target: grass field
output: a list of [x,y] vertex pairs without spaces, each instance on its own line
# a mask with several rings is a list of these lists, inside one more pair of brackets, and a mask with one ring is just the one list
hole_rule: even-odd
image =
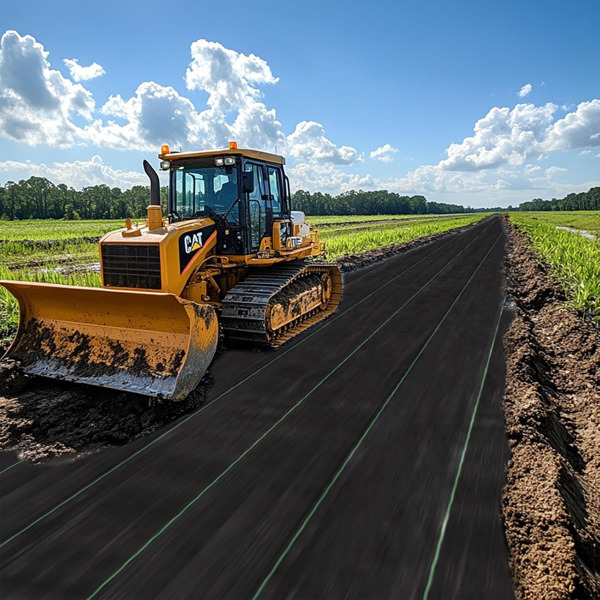
[[550,223],[555,226],[568,227],[579,230],[586,231],[600,238],[600,211],[585,211],[561,212],[563,211],[551,212],[544,211],[540,212],[525,213],[533,220],[538,220]]
[[408,215],[378,215],[324,216],[306,216],[311,225],[320,226],[329,226],[343,224],[360,224],[376,222],[396,221],[427,220],[433,220],[446,219],[454,217],[470,216],[475,213],[458,213],[450,215],[448,214]]
[[420,219],[416,218],[387,224],[383,222],[374,222],[369,226],[363,222],[359,228],[354,223],[344,227],[320,228],[320,238],[326,242],[326,253],[329,260],[338,258],[347,254],[357,254],[383,247],[403,243],[470,224],[483,218],[483,214],[470,214],[458,217],[450,216],[440,219],[427,216]]
[[[101,279],[97,271],[98,255],[98,240],[104,233],[124,226],[122,221],[37,221],[14,222],[0,221],[0,279],[44,282],[49,283],[101,287]],[[483,218],[486,214],[469,214],[465,215],[420,215],[307,217],[310,224],[319,226],[321,239],[326,242],[328,260],[333,260],[346,254],[356,254],[382,247],[405,242],[469,224]],[[18,323],[18,306],[16,300],[0,285],[0,342],[12,335]]]
[[[110,231],[124,227],[124,219],[117,220],[83,220],[79,221],[51,220],[0,221],[0,244],[6,241],[41,240],[52,240],[75,239],[85,237],[99,237]],[[400,220],[444,219],[453,216],[459,217],[464,215],[379,215],[329,216],[318,216],[306,217],[312,225],[326,225],[342,223],[363,223],[375,221]]]
[[571,305],[600,326],[600,239],[593,240],[563,229],[558,229],[556,225],[574,227],[585,224],[587,231],[599,231],[594,228],[596,214],[588,213],[580,215],[567,213],[563,216],[557,213],[510,213],[510,219],[529,235],[534,251],[539,258],[549,265],[558,280],[564,288]]
[[110,231],[124,227],[124,220],[119,220],[99,220],[77,221],[53,220],[0,221],[0,244],[4,241],[43,240],[51,240],[74,239],[85,237],[99,237]]

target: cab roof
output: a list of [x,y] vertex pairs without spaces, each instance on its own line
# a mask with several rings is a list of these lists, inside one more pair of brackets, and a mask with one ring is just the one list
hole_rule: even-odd
[[161,153],[157,156],[162,160],[176,161],[182,159],[186,159],[202,157],[213,157],[232,155],[242,156],[256,160],[278,164],[285,165],[285,158],[278,155],[251,149],[235,149],[225,148],[227,149],[193,152],[171,152],[164,154]]

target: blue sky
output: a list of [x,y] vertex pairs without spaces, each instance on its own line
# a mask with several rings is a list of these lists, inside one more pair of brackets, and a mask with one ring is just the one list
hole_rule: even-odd
[[428,199],[478,207],[514,204],[537,197],[550,198],[600,185],[600,2],[594,0],[575,2],[458,1],[336,2],[160,2],[135,0],[97,3],[0,0],[0,184],[38,175],[79,188],[100,182],[123,188],[146,181],[140,165],[144,157],[154,160],[161,142],[186,150],[220,147],[235,138],[243,145],[286,154],[292,187],[336,194],[351,189],[386,189],[405,194],[424,194]]

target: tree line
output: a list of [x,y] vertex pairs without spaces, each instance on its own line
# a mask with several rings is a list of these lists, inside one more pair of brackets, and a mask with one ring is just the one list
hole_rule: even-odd
[[[0,219],[7,220],[42,219],[102,219],[139,218],[144,216],[149,202],[149,187],[140,185],[124,190],[103,184],[85,187],[81,190],[76,190],[63,184],[55,185],[46,178],[33,176],[17,183],[10,181],[0,188]],[[427,201],[423,195],[404,196],[388,191],[350,191],[334,196],[324,193],[299,190],[292,195],[292,208],[314,216],[345,215],[427,214],[445,214],[479,212],[483,210],[459,205]],[[507,210],[538,211],[561,210],[600,210],[600,188],[595,187],[586,192],[568,195],[564,198],[548,200],[537,199],[523,203],[517,208]],[[161,192],[161,203],[166,213],[167,187],[162,187]],[[482,209],[491,212],[501,212],[508,209],[498,207]]]
[[[42,219],[68,219],[66,220],[137,218],[144,216],[149,202],[149,186],[138,185],[123,191],[117,187],[112,188],[104,184],[85,187],[81,190],[76,190],[63,184],[55,185],[46,178],[33,176],[26,180],[22,180],[17,183],[10,181],[0,188],[0,219],[7,220]],[[167,187],[161,188],[161,203],[166,211]]]
[[[321,192],[311,193],[301,190],[294,193],[292,197],[292,206],[294,210],[304,211],[307,215],[318,216],[343,215],[385,215],[408,214],[445,214],[454,213],[477,212],[482,209],[474,209],[460,205],[432,202],[428,202],[425,197],[420,195],[410,196],[403,196],[396,193],[383,190],[379,191],[348,191],[336,196]],[[484,209],[492,211],[503,209]]]
[[600,210],[600,187],[595,187],[586,192],[569,194],[561,199],[543,200],[539,198],[519,205],[519,210],[524,211],[566,211],[589,210]]

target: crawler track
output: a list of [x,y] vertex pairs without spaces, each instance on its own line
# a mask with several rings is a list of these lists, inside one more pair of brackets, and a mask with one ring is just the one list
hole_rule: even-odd
[[[227,293],[222,304],[221,321],[223,329],[228,339],[276,348],[335,312],[341,302],[341,274],[337,265],[333,264],[300,262],[287,265],[283,265],[267,268],[251,275]],[[279,331],[270,331],[268,324],[268,316],[269,308],[278,303],[278,299],[285,295],[288,288],[313,276],[317,277],[324,273],[328,273],[333,289],[325,307],[318,307],[299,315]]]
[[510,598],[512,593],[500,520],[500,498],[507,447],[500,404],[503,387],[503,360],[500,341],[509,314],[502,310],[502,264],[506,236],[499,218],[491,218],[458,234],[453,234],[346,277],[345,298],[337,314],[273,354],[234,349],[217,358],[212,369],[215,383],[204,406],[166,430],[122,448],[99,453],[71,463],[36,466],[21,462],[1,475],[2,490],[1,586],[5,597],[208,598],[296,597],[437,598]]

